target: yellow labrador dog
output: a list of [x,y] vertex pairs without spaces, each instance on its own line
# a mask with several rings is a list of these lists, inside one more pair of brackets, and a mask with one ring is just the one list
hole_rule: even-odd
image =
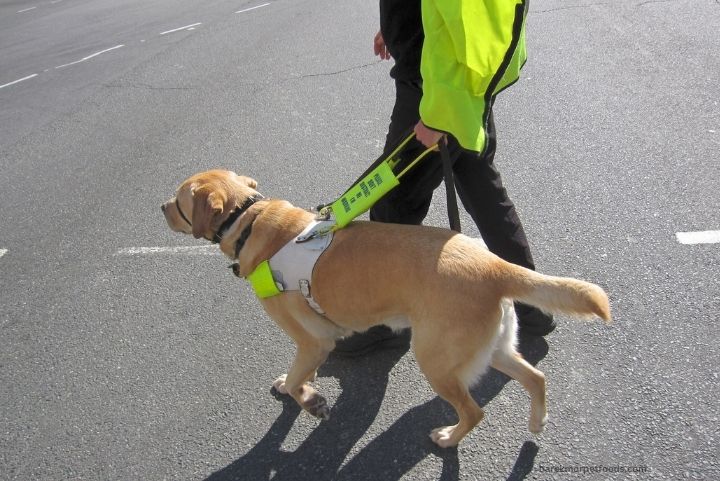
[[[478,241],[446,229],[356,221],[335,233],[332,241],[312,269],[312,297],[325,314],[318,313],[297,289],[260,300],[267,313],[297,344],[297,353],[289,372],[274,381],[277,391],[291,395],[308,413],[326,419],[330,411],[323,397],[309,384],[339,338],[383,323],[395,329],[412,328],[412,347],[419,366],[435,392],[454,406],[459,418],[457,425],[436,428],[430,436],[441,447],[455,446],[485,415],[468,390],[489,365],[520,382],[531,396],[529,430],[538,434],[547,422],[545,375],[526,362],[516,350],[517,321],[511,300],[521,301],[549,312],[588,317],[594,315],[610,322],[610,310],[607,296],[601,287],[577,279],[547,276],[504,261],[490,252]],[[161,207],[172,230],[219,242],[222,252],[237,261],[236,274],[244,277],[294,239],[315,219],[315,215],[284,200],[266,200],[256,191],[257,181],[225,170],[214,170],[194,175],[182,183],[173,197]]]

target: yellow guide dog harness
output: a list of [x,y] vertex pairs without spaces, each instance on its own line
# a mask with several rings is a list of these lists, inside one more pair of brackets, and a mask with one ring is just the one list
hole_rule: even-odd
[[[261,262],[247,278],[259,298],[268,298],[290,290],[299,290],[314,310],[323,316],[324,312],[312,297],[311,283],[312,273],[316,262],[332,241],[333,232],[347,226],[351,221],[371,208],[374,203],[399,184],[399,179],[435,148],[436,144],[429,148],[415,158],[400,172],[396,174],[393,170],[402,160],[398,155],[415,134],[411,132],[390,154],[375,161],[354,185],[334,202],[320,208],[317,217],[295,238],[289,242],[268,260]],[[439,146],[444,157],[448,156],[445,143],[441,142]],[[236,248],[236,257],[249,233]],[[449,164],[449,160],[444,159],[443,163]]]
[[333,236],[332,232],[303,241],[298,240],[308,235],[320,222],[316,220],[312,222],[294,239],[289,242],[268,260],[262,262],[247,278],[253,287],[257,296],[263,298],[274,296],[286,291],[299,290],[313,309],[323,316],[324,312],[313,298],[311,291],[311,282],[313,269],[318,259],[331,243]]

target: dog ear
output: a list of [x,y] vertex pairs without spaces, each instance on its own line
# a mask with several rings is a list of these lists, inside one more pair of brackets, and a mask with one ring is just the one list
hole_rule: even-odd
[[238,180],[243,184],[247,185],[248,186],[253,189],[256,189],[258,184],[257,181],[249,177],[238,175],[237,176]]
[[196,238],[202,238],[208,232],[213,221],[218,216],[222,214],[225,202],[221,195],[207,186],[204,186],[193,190],[192,234]]

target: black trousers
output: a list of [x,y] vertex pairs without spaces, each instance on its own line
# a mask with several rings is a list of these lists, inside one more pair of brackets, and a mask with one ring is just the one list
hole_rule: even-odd
[[[523,227],[512,202],[503,186],[500,174],[493,163],[496,143],[494,121],[491,113],[487,134],[487,148],[482,154],[462,149],[454,138],[449,136],[448,145],[454,172],[456,187],[461,202],[476,224],[481,235],[491,252],[508,261],[531,269],[535,268]],[[443,180],[442,162],[439,153],[434,152],[420,162],[401,180],[401,184],[374,205],[370,212],[370,218],[375,221],[419,225],[427,215],[434,191]],[[396,80],[396,99],[386,140],[385,153],[389,153],[419,120],[419,105],[422,94],[421,83]],[[403,152],[402,164],[408,163],[426,148],[413,139]]]

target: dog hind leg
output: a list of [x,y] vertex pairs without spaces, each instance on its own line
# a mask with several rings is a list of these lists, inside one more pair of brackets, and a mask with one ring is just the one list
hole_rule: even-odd
[[450,403],[458,414],[459,419],[458,423],[452,426],[446,426],[437,428],[432,431],[430,435],[431,439],[439,446],[444,448],[456,446],[484,417],[484,412],[471,396],[466,385],[457,376],[449,379],[431,381],[431,385],[437,394]]
[[511,352],[503,348],[503,344],[500,349],[494,353],[491,363],[492,367],[499,371],[520,382],[529,394],[531,399],[531,408],[529,424],[529,430],[536,434],[541,432],[547,422],[546,391],[545,377],[543,373],[535,368],[526,361],[513,347]]
[[454,425],[441,427],[433,430],[430,435],[431,439],[439,446],[444,448],[456,446],[484,417],[484,412],[471,396],[464,373],[468,367],[464,364],[458,364],[447,359],[449,352],[453,358],[458,354],[465,359],[473,359],[472,352],[463,357],[457,346],[438,346],[436,342],[438,336],[426,337],[433,345],[424,346],[416,344],[414,347],[419,366],[433,389],[438,395],[451,404],[458,414],[458,423]]
[[545,375],[528,363],[516,349],[517,341],[517,317],[511,301],[504,299],[502,303],[502,327],[499,338],[495,346],[490,365],[497,370],[521,383],[531,397],[531,408],[529,426],[529,430],[534,433],[541,433],[547,421],[546,392]]

